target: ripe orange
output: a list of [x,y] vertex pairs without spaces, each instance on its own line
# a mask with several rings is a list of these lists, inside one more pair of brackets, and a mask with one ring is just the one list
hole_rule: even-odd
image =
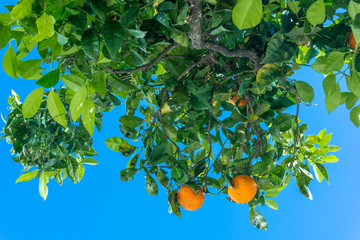
[[[235,94],[236,95],[232,95],[229,100],[231,104],[232,103],[234,105],[235,105],[237,101],[240,97],[241,96],[239,96]],[[240,106],[245,106],[246,104],[246,99],[241,99],[238,105],[238,106],[242,107]]]
[[352,32],[353,31],[351,31],[348,37],[347,43],[348,42],[350,46],[350,48],[355,49],[356,45],[356,41]]
[[183,185],[179,190],[178,195],[177,193],[177,198],[180,205],[181,206],[185,209],[191,211],[197,210],[198,209],[203,205],[205,197],[203,190],[199,187],[199,191],[197,195],[196,195],[195,191],[190,188],[189,186],[185,185]]
[[257,192],[257,185],[253,179],[249,176],[244,175],[240,175],[235,177],[234,177],[231,182],[231,183],[234,188],[228,187],[228,193],[231,199],[239,204],[246,203],[250,202],[254,197]]
[[241,101],[240,99],[239,106],[245,106],[247,102],[246,99],[242,99]]

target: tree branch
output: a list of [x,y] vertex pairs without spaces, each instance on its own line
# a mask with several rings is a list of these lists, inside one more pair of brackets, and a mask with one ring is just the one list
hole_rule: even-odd
[[207,56],[204,57],[195,62],[191,65],[183,72],[178,76],[177,81],[180,81],[182,77],[184,77],[190,70],[204,62],[210,58]]
[[239,50],[241,49],[234,50],[230,50],[225,47],[214,42],[204,42],[203,38],[202,25],[202,0],[189,0],[190,5],[189,10],[188,19],[189,27],[188,36],[191,42],[191,48],[196,49],[201,49],[203,48],[217,52],[221,54],[226,57],[233,58],[242,57],[246,57],[250,59],[254,63],[254,67],[255,73],[261,68],[261,58],[257,56],[257,53],[253,50]]
[[[108,69],[113,73],[123,73],[130,74],[139,71],[145,71],[152,67],[153,66],[164,57],[165,58],[167,59],[171,57],[171,56],[163,57],[165,56],[165,55],[175,47],[179,44],[177,42],[173,42],[166,48],[165,48],[163,52],[159,54],[156,58],[147,64],[141,66],[133,69],[123,70],[116,70],[108,66],[104,66]],[[180,56],[174,55],[172,55],[172,57],[178,57]],[[183,57],[182,55],[181,57]]]
[[195,49],[199,49],[203,48],[202,29],[202,8],[201,3],[202,5],[202,0],[189,0],[190,5],[189,10],[188,18],[187,20],[189,24],[190,27],[188,32],[188,36],[191,42],[191,48]]

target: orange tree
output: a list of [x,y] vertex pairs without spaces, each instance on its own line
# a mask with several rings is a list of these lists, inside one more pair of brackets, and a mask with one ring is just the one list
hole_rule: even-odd
[[[237,0],[155,0],[23,0],[12,6],[6,6],[8,11],[0,14],[0,48],[7,48],[2,64],[5,73],[14,78],[33,79],[38,88],[31,92],[22,103],[16,93],[9,97],[9,114],[6,118],[2,137],[12,146],[13,161],[24,165],[24,172],[16,182],[28,181],[38,177],[40,194],[45,200],[48,193],[47,182],[53,178],[61,185],[66,176],[76,184],[84,175],[84,164],[98,164],[93,157],[98,154],[92,147],[94,127],[101,132],[102,116],[120,104],[126,104],[126,110],[120,118],[118,134],[104,141],[109,148],[129,158],[126,168],[120,171],[120,180],[131,181],[140,170],[146,174],[145,187],[148,194],[157,195],[159,183],[167,190],[170,209],[177,217],[181,215],[176,191],[183,184],[198,192],[200,186],[206,194],[227,194],[228,187],[232,188],[231,180],[238,175],[250,175],[257,185],[257,193],[249,203],[251,224],[261,229],[268,227],[263,216],[254,208],[259,204],[278,209],[274,199],[293,177],[301,193],[312,200],[308,185],[314,177],[320,182],[329,177],[324,164],[338,161],[332,153],[340,148],[329,144],[332,135],[323,130],[317,135],[306,135],[307,124],[299,124],[299,104],[311,105],[314,95],[312,87],[308,83],[292,78],[293,73],[302,67],[310,67],[326,76],[323,81],[326,106],[329,112],[344,103],[349,110],[350,119],[356,126],[360,126],[360,107],[356,104],[360,95],[360,60],[356,46],[349,47],[347,40],[351,30],[357,43],[360,39],[360,5],[354,1],[324,0]],[[38,52],[37,59],[21,60],[31,52]],[[340,80],[346,81],[347,90],[340,88]],[[238,95],[236,103],[230,102],[234,95]],[[292,106],[295,111],[285,111]],[[142,143],[134,146],[135,141]]]

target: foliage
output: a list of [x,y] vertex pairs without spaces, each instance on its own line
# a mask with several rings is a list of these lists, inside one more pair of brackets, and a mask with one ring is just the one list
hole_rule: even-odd
[[[157,195],[159,182],[167,190],[170,210],[180,217],[180,210],[176,195],[179,186],[186,184],[194,190],[200,185],[207,194],[226,194],[232,178],[242,174],[253,176],[258,186],[258,192],[250,203],[250,223],[264,231],[267,227],[265,219],[254,207],[266,205],[274,209],[279,208],[273,199],[294,178],[301,193],[311,200],[312,195],[308,187],[314,175],[319,182],[329,177],[324,164],[336,162],[337,158],[329,153],[340,149],[329,143],[332,135],[323,130],[317,135],[306,135],[307,125],[299,122],[299,104],[310,106],[315,93],[309,84],[290,77],[301,67],[311,66],[315,71],[325,74],[324,85],[326,107],[330,113],[344,102],[350,111],[350,118],[356,126],[360,125],[360,107],[356,104],[360,95],[360,68],[358,51],[348,47],[347,36],[351,28],[356,40],[360,41],[359,23],[360,5],[354,1],[318,0],[282,1],[215,0],[163,1],[140,0],[134,1],[112,0],[23,0],[12,6],[5,6],[10,12],[0,13],[0,47],[8,47],[1,65],[10,77],[34,80],[41,87],[31,92],[22,104],[15,92],[9,99],[10,105],[3,136],[12,146],[13,161],[23,164],[25,172],[16,182],[39,178],[39,191],[44,200],[48,195],[47,182],[53,177],[60,185],[67,176],[76,184],[84,175],[84,164],[98,164],[92,157],[97,154],[91,146],[94,127],[100,132],[103,113],[122,103],[126,104],[126,110],[119,120],[119,134],[104,141],[110,149],[130,158],[126,168],[120,172],[120,180],[131,181],[139,171],[146,173],[145,189],[150,195]],[[39,59],[22,60],[31,52],[38,52]],[[339,83],[344,79],[349,91],[344,91]],[[240,96],[234,105],[229,100],[236,94]],[[246,106],[238,106],[242,97],[246,100]],[[134,141],[142,141],[142,147],[133,146]]]

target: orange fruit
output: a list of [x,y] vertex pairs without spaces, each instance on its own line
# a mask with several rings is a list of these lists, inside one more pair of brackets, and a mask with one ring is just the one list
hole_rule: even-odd
[[348,37],[347,43],[348,42],[350,46],[350,48],[355,49],[356,45],[356,41],[352,32],[353,31],[351,31]]
[[254,180],[254,179],[249,176],[245,175],[241,175],[234,177],[231,182],[231,183],[234,188],[228,187],[228,193],[231,199],[236,202],[240,204],[249,202],[253,199],[257,192],[257,185]]
[[[232,103],[234,105],[235,105],[237,101],[240,97],[241,96],[239,96],[235,94],[236,95],[232,95],[229,100],[231,104]],[[241,99],[238,105],[239,106],[245,106],[246,104],[246,99]]]
[[246,99],[242,99],[241,101],[240,99],[239,106],[245,106],[247,103]]
[[177,195],[177,199],[179,203],[183,208],[187,210],[192,211],[199,209],[203,204],[204,203],[205,195],[202,189],[199,186],[199,191],[197,195],[196,195],[195,191],[190,188],[189,186],[185,185],[183,185],[179,190]]

